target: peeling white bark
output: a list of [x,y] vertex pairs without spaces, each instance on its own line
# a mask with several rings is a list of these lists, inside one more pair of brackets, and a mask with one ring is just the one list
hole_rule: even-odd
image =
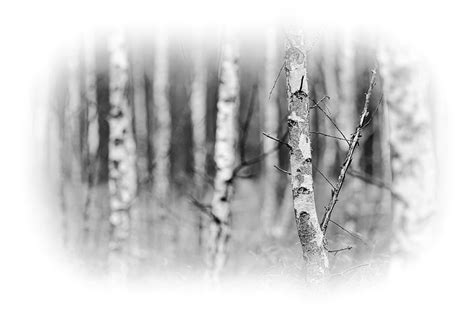
[[[264,86],[261,93],[262,117],[262,122],[263,130],[269,133],[273,134],[277,132],[279,127],[279,110],[277,101],[278,93],[278,88],[276,84],[271,96],[269,95],[279,71],[277,56],[277,38],[275,28],[267,29],[266,36],[265,67],[264,80]],[[277,211],[277,188],[279,175],[273,166],[279,165],[278,158],[278,152],[273,152],[266,156],[263,163],[263,201],[261,215],[262,223],[265,233],[271,235],[275,235],[275,215]],[[263,153],[270,152],[275,146],[275,142],[267,137],[262,137],[263,149]]]
[[154,108],[155,123],[154,134],[153,138],[155,142],[153,147],[154,151],[154,162],[153,173],[154,191],[159,203],[164,204],[168,199],[168,195],[170,188],[170,160],[169,156],[171,144],[171,116],[168,92],[169,81],[168,50],[168,39],[164,29],[159,29],[156,36],[155,49],[154,81],[153,86]]
[[129,69],[129,64],[125,42],[125,34],[121,31],[114,31],[109,40],[110,64],[110,111],[108,119],[110,131],[109,146],[109,175],[110,207],[111,211],[109,219],[111,227],[111,233],[109,245],[109,263],[111,270],[126,274],[127,265],[125,260],[129,250],[130,228],[130,215],[137,189],[136,166],[136,147],[132,131],[132,124],[131,107],[128,101]]
[[395,237],[393,245],[393,250],[398,252],[415,254],[423,246],[428,244],[433,235],[429,225],[435,210],[436,168],[430,111],[427,101],[427,75],[421,60],[399,47],[395,48],[385,43],[379,50],[379,58],[381,74],[383,79],[383,87],[386,104],[389,127],[389,137],[392,173],[392,188],[404,201],[397,199],[392,199],[393,214],[393,226]]
[[221,66],[221,70],[217,108],[217,119],[215,152],[216,174],[214,182],[214,193],[212,201],[212,212],[219,221],[211,221],[209,229],[208,252],[208,256],[207,260],[211,277],[216,278],[221,272],[226,262],[228,250],[228,242],[230,235],[230,221],[231,215],[230,204],[233,194],[233,184],[228,182],[231,180],[236,158],[237,122],[237,114],[239,103],[238,55],[234,36],[226,32],[223,40]]
[[327,270],[329,265],[326,251],[324,247],[324,237],[319,225],[315,206],[312,173],[312,167],[311,146],[309,132],[309,104],[306,70],[306,49],[303,35],[301,31],[294,31],[287,36],[285,64],[287,83],[288,107],[288,119],[290,154],[291,178],[293,197],[293,204],[299,238],[303,249],[303,256],[306,266],[306,277],[309,282],[314,282],[320,280]]

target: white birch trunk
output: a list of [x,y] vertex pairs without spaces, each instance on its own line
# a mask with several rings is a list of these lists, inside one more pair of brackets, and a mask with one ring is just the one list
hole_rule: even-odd
[[208,249],[207,260],[210,277],[214,279],[218,277],[224,267],[227,257],[228,249],[228,242],[230,235],[230,223],[231,215],[230,204],[233,194],[233,186],[230,182],[235,165],[236,157],[237,123],[237,114],[239,102],[238,54],[234,37],[227,32],[224,37],[222,49],[220,82],[218,90],[217,117],[215,152],[216,173],[214,183],[214,192],[212,200],[212,212],[217,220],[213,220],[210,224],[209,231]]
[[[279,110],[277,101],[278,93],[278,86],[276,85],[270,97],[269,95],[278,74],[279,68],[277,58],[277,41],[275,28],[267,29],[266,39],[264,85],[261,98],[263,117],[263,129],[268,133],[274,134],[278,131],[279,119]],[[263,164],[263,202],[261,215],[263,228],[266,234],[271,235],[275,234],[274,227],[275,215],[277,211],[277,188],[279,176],[273,165],[279,165],[278,158],[278,152],[273,152],[265,157]],[[270,152],[276,145],[274,141],[266,137],[262,137],[263,149],[263,153]]]
[[384,93],[387,109],[392,175],[392,189],[403,199],[392,198],[394,239],[393,250],[402,254],[414,254],[424,246],[428,244],[433,235],[429,225],[434,213],[436,181],[436,167],[432,129],[431,115],[427,98],[427,83],[426,70],[422,66],[421,60],[413,56],[407,51],[385,45],[379,51],[380,72],[382,76]]
[[109,263],[111,270],[122,275],[128,272],[126,261],[129,250],[130,228],[130,215],[136,195],[137,188],[136,163],[136,147],[132,131],[132,124],[131,107],[128,100],[129,72],[129,63],[125,43],[125,34],[121,31],[115,31],[109,39],[110,61],[110,111],[108,120],[110,129],[109,148],[109,175],[110,207],[111,211],[110,216],[111,233],[109,245]]
[[154,138],[154,162],[153,173],[154,189],[155,195],[160,205],[164,205],[168,199],[168,195],[170,186],[170,161],[169,156],[171,144],[171,115],[168,94],[169,77],[168,70],[168,52],[167,37],[165,31],[160,28],[157,35],[155,45],[155,56],[153,92],[154,102],[154,115],[155,119]]
[[306,49],[302,32],[298,31],[287,35],[285,64],[287,83],[288,107],[288,119],[290,154],[291,178],[293,197],[293,205],[295,214],[297,230],[302,247],[306,268],[306,276],[308,281],[312,283],[321,279],[327,270],[329,265],[326,251],[324,247],[324,237],[318,221],[315,205],[312,172],[312,163],[311,146],[309,132],[309,106],[308,89],[306,73]]

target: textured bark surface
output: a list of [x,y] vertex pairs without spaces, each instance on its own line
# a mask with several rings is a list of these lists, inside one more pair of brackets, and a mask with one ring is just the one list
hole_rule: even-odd
[[379,59],[384,91],[389,129],[389,137],[392,174],[392,188],[402,199],[392,199],[393,215],[393,227],[395,235],[393,250],[405,253],[416,253],[423,245],[427,245],[432,237],[430,229],[429,221],[434,213],[436,181],[436,168],[430,111],[426,98],[428,90],[426,72],[421,61],[400,47],[396,48],[384,44],[379,51]]
[[128,253],[130,234],[130,213],[137,192],[136,167],[136,147],[132,131],[132,124],[131,107],[128,101],[129,69],[129,65],[125,42],[125,37],[122,31],[116,31],[111,35],[109,43],[110,57],[110,111],[108,120],[110,129],[109,148],[109,176],[110,206],[111,210],[110,217],[111,233],[109,245],[109,265],[112,270],[122,273],[126,272],[125,260]]
[[[275,79],[278,75],[279,67],[277,59],[277,37],[274,28],[267,30],[266,39],[264,86],[261,96],[262,114],[262,124],[264,131],[273,134],[279,131],[279,110],[277,101],[278,93],[278,85],[276,85],[271,95],[269,94],[274,84]],[[278,152],[273,152],[266,156],[263,162],[263,201],[261,217],[264,230],[266,234],[274,235],[275,222],[275,215],[278,209],[277,202],[277,188],[279,175],[273,166],[279,165],[278,158]],[[267,137],[262,137],[263,153],[270,152],[275,146],[275,142]]]
[[216,173],[214,183],[214,193],[212,201],[212,211],[216,219],[212,221],[209,228],[208,253],[208,264],[211,277],[215,278],[219,275],[223,268],[227,258],[227,252],[228,242],[230,235],[230,223],[231,215],[230,204],[233,194],[233,186],[230,181],[232,176],[236,158],[237,122],[237,114],[239,103],[238,56],[236,45],[233,38],[230,34],[226,34],[223,41],[221,65],[221,71],[218,96],[217,111],[217,125],[216,132],[215,153]]
[[159,203],[164,203],[168,200],[168,196],[170,184],[170,160],[169,156],[171,143],[171,116],[168,92],[169,79],[167,38],[164,30],[159,30],[156,39],[155,50],[154,81],[153,85],[154,113],[155,126],[153,135],[154,143],[154,158],[153,175],[154,191]]
[[307,281],[313,282],[322,278],[328,268],[328,262],[327,253],[324,247],[324,237],[320,228],[315,206],[312,173],[312,160],[309,130],[309,103],[306,73],[306,52],[302,32],[293,32],[288,34],[285,61],[288,103],[288,120],[290,155],[291,177],[294,209],[298,234],[303,250],[303,257],[305,261]]

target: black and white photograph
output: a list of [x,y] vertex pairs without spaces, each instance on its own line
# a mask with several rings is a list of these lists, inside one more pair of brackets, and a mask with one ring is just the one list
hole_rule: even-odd
[[469,314],[469,286],[472,280],[471,227],[474,219],[470,190],[472,178],[470,137],[473,115],[471,92],[472,56],[468,10],[420,2],[383,3],[372,1],[342,4],[249,2],[157,3],[97,1],[73,2],[50,1],[13,6],[1,33],[6,40],[2,60],[3,77],[2,170],[3,213],[2,234],[2,289],[6,295],[5,315],[47,315],[233,314],[424,314],[438,312]]

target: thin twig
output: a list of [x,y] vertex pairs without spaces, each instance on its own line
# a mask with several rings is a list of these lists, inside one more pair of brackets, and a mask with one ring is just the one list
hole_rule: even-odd
[[263,135],[283,145],[286,145],[290,150],[291,148],[291,146],[286,142],[281,141],[281,140],[270,135],[264,132],[262,132]]
[[274,166],[275,168],[280,171],[288,175],[291,175],[291,173],[275,165]]
[[[315,108],[317,108],[324,113],[324,114],[330,121],[335,127],[337,130],[342,136],[349,146],[351,146],[350,145],[349,141],[344,134],[339,128],[335,122],[331,117],[330,115],[326,113],[326,112],[319,104],[319,102],[317,102],[311,98],[308,99],[314,103],[314,106],[311,106],[310,109]],[[320,101],[324,99],[324,98],[320,100]]]
[[325,247],[326,251],[329,253],[334,253],[334,257],[335,256],[340,252],[348,250],[350,250],[354,247],[350,246],[347,246],[347,247],[339,249],[331,250]]
[[359,171],[356,171],[350,168],[347,172],[349,175],[359,179],[363,181],[373,185],[387,190],[391,193],[392,197],[398,200],[408,206],[408,202],[402,198],[399,194],[392,189],[391,186],[383,182],[382,180],[371,177],[368,175]]
[[363,243],[364,245],[368,246],[368,243],[365,241],[360,237],[359,237],[357,233],[353,232],[352,232],[336,222],[332,220],[329,221],[334,224],[334,225],[348,234],[352,237],[356,238],[357,239]]
[[359,123],[355,131],[352,135],[348,151],[344,162],[341,168],[340,174],[338,180],[336,184],[336,188],[332,192],[332,196],[330,201],[327,207],[321,223],[321,228],[324,234],[326,234],[327,228],[333,211],[338,199],[339,194],[342,188],[347,171],[351,163],[354,152],[360,138],[362,129],[365,123],[365,120],[368,115],[368,107],[373,88],[375,85],[376,74],[376,70],[374,69],[370,80],[370,84],[367,92],[363,110],[360,117]]
[[276,85],[283,69],[285,65],[285,61],[283,61],[282,65],[276,78],[269,94],[268,101],[269,101]]
[[334,190],[336,189],[334,185],[331,182],[319,169],[315,167],[315,169],[327,182],[328,183],[329,183]]
[[311,134],[326,136],[327,137],[336,139],[346,141],[346,139],[344,139],[344,138],[331,135],[320,132],[318,132],[310,131]]

